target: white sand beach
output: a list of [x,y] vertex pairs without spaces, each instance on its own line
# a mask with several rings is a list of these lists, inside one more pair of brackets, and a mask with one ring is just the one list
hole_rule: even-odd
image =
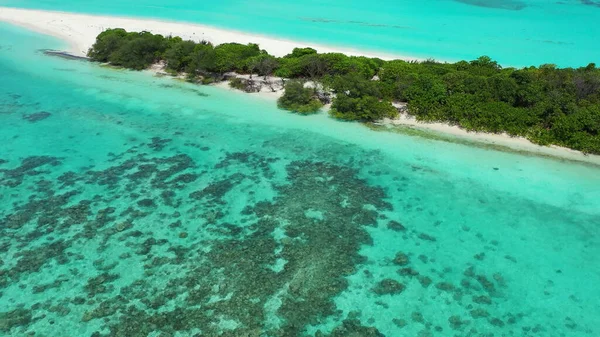
[[[386,60],[397,59],[413,60],[417,58],[395,55],[364,52],[346,48],[340,48],[296,41],[291,41],[221,29],[193,23],[161,21],[152,19],[104,16],[48,11],[0,7],[0,20],[38,32],[59,38],[69,43],[69,53],[78,56],[85,56],[98,34],[108,28],[123,28],[129,31],[147,31],[157,34],[177,36],[194,41],[206,40],[216,45],[229,42],[246,43],[256,43],[271,54],[279,57],[288,54],[296,47],[311,47],[321,52],[338,52],[350,55],[376,57]],[[505,134],[493,134],[469,132],[456,126],[440,123],[422,123],[407,115],[401,113],[397,119],[383,121],[382,124],[405,126],[465,139],[476,142],[501,146],[520,151],[600,165],[600,156],[584,154],[580,152],[556,146],[539,146],[521,137],[511,137]],[[265,86],[260,93],[251,94],[274,101],[282,94],[281,89],[274,92]],[[227,81],[217,85],[227,89]],[[157,73],[161,69],[154,69]]]
[[185,40],[192,40],[197,42],[205,40],[217,45],[222,43],[235,42],[244,44],[255,43],[272,55],[280,57],[290,53],[297,47],[311,47],[322,53],[335,52],[358,56],[377,57],[385,60],[396,59],[416,60],[419,58],[381,53],[364,52],[347,48],[340,48],[299,41],[292,41],[228,30],[193,23],[181,22],[174,22],[151,19],[110,16],[102,16],[62,12],[0,7],[0,21],[6,22],[59,38],[68,42],[70,46],[69,52],[77,56],[85,56],[88,50],[95,41],[96,35],[109,28],[122,28],[129,31],[148,31],[155,34],[178,36]]
[[535,144],[523,137],[513,137],[505,133],[498,134],[468,131],[457,126],[441,123],[422,122],[418,121],[412,116],[405,114],[400,114],[397,118],[384,120],[379,124],[386,125],[408,127],[449,137],[463,139],[469,142],[473,142],[507,148],[519,152],[526,152],[539,155],[589,163],[597,165],[600,165],[600,156],[596,155],[587,155],[582,152],[563,147],[553,145],[547,146],[543,146]]

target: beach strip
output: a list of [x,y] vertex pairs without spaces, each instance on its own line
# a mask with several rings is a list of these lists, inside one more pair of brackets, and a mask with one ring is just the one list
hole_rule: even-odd
[[[54,36],[69,43],[68,52],[75,56],[84,56],[95,41],[97,35],[108,28],[122,28],[128,31],[147,31],[165,36],[178,36],[185,40],[201,41],[206,40],[216,45],[233,42],[245,44],[256,43],[263,49],[275,56],[281,57],[292,52],[295,47],[312,47],[321,53],[336,52],[357,56],[376,57],[386,60],[395,59],[414,60],[418,59],[405,56],[364,52],[350,49],[286,40],[223,29],[192,23],[164,21],[152,19],[110,16],[102,16],[62,12],[0,7],[0,20],[44,34]],[[516,151],[600,165],[600,156],[584,154],[578,151],[556,146],[539,146],[522,137],[514,137],[504,134],[496,134],[469,132],[456,126],[440,123],[422,123],[405,114],[401,114],[395,119],[381,122],[389,126],[408,127],[478,143],[503,147]],[[281,92],[275,93],[264,91],[253,95],[275,100],[280,96]],[[218,85],[226,89],[227,82]]]
[[293,41],[260,35],[222,29],[194,23],[168,21],[152,19],[112,16],[103,16],[53,11],[0,7],[0,21],[6,22],[59,38],[69,43],[69,52],[77,56],[84,56],[95,41],[97,35],[108,28],[122,28],[128,31],[145,31],[166,36],[178,36],[185,40],[191,40],[197,42],[204,40],[210,42],[214,45],[234,42],[244,44],[255,43],[274,56],[281,57],[291,53],[295,47],[311,47],[322,53],[338,52],[351,56],[363,56],[390,60],[394,59],[419,60],[419,58],[411,57],[404,55],[360,51],[342,47],[335,47],[300,41]]

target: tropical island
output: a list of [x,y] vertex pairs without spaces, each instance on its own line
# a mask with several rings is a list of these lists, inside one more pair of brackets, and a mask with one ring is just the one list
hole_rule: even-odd
[[[400,111],[413,116],[420,121],[449,123],[471,131],[498,133],[524,137],[537,144],[562,146],[587,153],[600,154],[600,69],[593,63],[581,68],[559,68],[553,65],[545,65],[520,69],[504,68],[487,56],[468,62],[442,63],[431,60],[420,61],[386,60],[361,56],[348,56],[341,53],[318,53],[314,48],[295,48],[292,53],[281,57],[271,55],[256,44],[223,43],[215,46],[206,41],[197,42],[146,32],[131,32],[119,28],[106,30],[98,35],[88,54],[91,60],[134,70],[142,70],[160,62],[171,75],[183,77],[193,83],[208,84],[229,80],[231,87],[250,92],[261,90],[257,84],[271,76],[277,76],[285,90],[277,102],[280,108],[303,114],[315,113],[326,104],[331,103],[329,114],[337,119],[368,122],[396,117]],[[231,76],[232,72],[249,76]]]
[[[275,337],[414,336],[426,337],[523,335],[540,337],[600,335],[596,299],[600,273],[591,262],[600,252],[600,239],[593,235],[600,215],[597,180],[600,157],[554,146],[540,146],[505,133],[466,132],[459,122],[475,130],[488,130],[495,120],[494,104],[528,114],[557,103],[556,116],[537,115],[524,126],[555,132],[559,121],[596,105],[593,92],[562,107],[562,96],[594,69],[544,70],[549,67],[509,69],[501,53],[491,53],[497,61],[471,53],[465,44],[451,43],[467,62],[448,59],[444,63],[398,54],[391,57],[343,48],[222,30],[188,22],[9,9],[0,9],[0,18],[63,39],[59,40],[1,24],[0,66],[5,85],[0,95],[3,149],[0,161],[1,208],[0,245],[5,253],[0,268],[0,332],[13,336],[147,337],[152,336],[271,336]],[[245,8],[216,4],[225,18],[251,16]],[[412,50],[399,30],[393,43],[378,42],[383,48]],[[525,144],[526,149],[467,140],[481,137]],[[364,4],[400,22],[402,13],[368,2]],[[576,68],[598,58],[578,50]],[[417,115],[423,126],[394,126]],[[161,9],[134,2],[135,14]],[[258,19],[283,33],[286,22]],[[439,34],[415,42],[435,47]],[[519,118],[496,120],[500,131]],[[498,45],[518,49],[517,41],[508,38]],[[538,157],[538,148],[558,154],[550,158]],[[542,13],[537,7],[529,12],[535,24]],[[584,46],[576,39],[562,51]],[[124,9],[100,3],[101,11]],[[466,141],[454,136],[452,129],[467,134]],[[483,27],[493,22],[474,15]],[[348,27],[350,23],[326,23],[332,27]],[[546,62],[559,61],[553,54],[546,54]],[[550,83],[561,84],[553,97]],[[462,97],[465,103],[445,111]],[[586,163],[570,162],[568,153]],[[353,14],[371,19],[366,10]],[[310,21],[303,27],[327,25]],[[385,28],[362,27],[377,33]],[[581,126],[586,138],[595,135]],[[421,5],[429,16],[432,5]],[[123,28],[107,34],[106,27]],[[528,83],[521,72],[532,73]],[[510,19],[527,21],[519,14]],[[270,9],[284,7],[275,1]]]

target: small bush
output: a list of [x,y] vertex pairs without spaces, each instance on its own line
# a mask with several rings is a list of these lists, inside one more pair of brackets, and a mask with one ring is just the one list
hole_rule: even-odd
[[235,77],[237,78],[234,78],[230,79],[229,84],[230,87],[239,90],[249,93],[259,92],[261,90],[261,86],[253,80],[244,79]]
[[232,88],[240,90],[245,91],[246,89],[247,84],[246,81],[240,78],[234,77],[235,78],[231,78],[229,82],[229,86]]
[[365,96],[356,98],[350,97],[344,94],[339,94],[333,102],[332,107],[330,111],[330,115],[336,118],[340,119],[356,121],[373,121],[380,120],[384,118],[392,118],[398,115],[397,110],[392,106],[390,102],[382,101],[375,97],[371,96]]
[[302,114],[307,114],[316,113],[323,105],[315,96],[314,89],[308,88],[304,88],[303,83],[299,81],[289,81],[285,86],[284,94],[279,98],[278,103],[279,108]]
[[201,83],[204,85],[208,85],[212,84],[216,82],[216,79],[213,77],[202,77]]

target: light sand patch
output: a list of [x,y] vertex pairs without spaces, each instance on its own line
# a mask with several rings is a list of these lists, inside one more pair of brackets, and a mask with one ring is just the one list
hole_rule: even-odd
[[330,46],[298,41],[292,41],[259,35],[217,28],[193,23],[166,21],[152,19],[105,16],[49,11],[0,7],[0,20],[24,27],[68,41],[70,45],[70,52],[78,56],[84,56],[94,42],[97,35],[108,28],[122,28],[128,31],[148,31],[155,34],[178,36],[185,40],[201,41],[206,40],[216,45],[224,43],[235,42],[244,44],[257,43],[261,48],[278,57],[291,53],[295,47],[311,47],[322,53],[339,52],[348,55],[375,57],[388,60],[397,59],[415,60],[419,58],[400,55],[360,51],[347,48]]
[[416,120],[416,118],[405,113],[400,113],[396,119],[386,119],[378,124],[409,127],[425,131],[462,139],[469,141],[474,142],[504,147],[520,152],[526,152],[534,154],[590,163],[600,166],[600,156],[583,154],[582,152],[563,147],[553,145],[547,146],[542,146],[534,143],[523,137],[514,137],[504,133],[498,134],[478,132],[471,132],[457,126],[445,123],[433,122],[421,122]]

